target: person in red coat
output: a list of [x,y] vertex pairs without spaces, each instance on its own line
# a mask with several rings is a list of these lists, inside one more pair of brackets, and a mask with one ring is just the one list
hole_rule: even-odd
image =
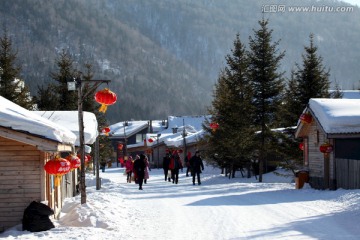
[[131,183],[131,177],[133,170],[133,160],[131,156],[129,156],[127,161],[126,161],[125,165],[127,176],[127,182],[130,183]]

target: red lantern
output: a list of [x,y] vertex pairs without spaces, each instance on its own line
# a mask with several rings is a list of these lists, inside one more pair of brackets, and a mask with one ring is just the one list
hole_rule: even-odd
[[319,149],[321,152],[327,154],[325,153],[329,153],[333,151],[333,147],[332,145],[328,143],[326,143],[322,144],[319,148]]
[[[91,156],[89,155],[85,155],[84,157],[84,161],[85,163],[89,162],[89,161],[91,158]],[[81,159],[81,155],[79,154],[76,156],[80,159]]]
[[302,141],[299,145],[299,147],[303,152],[304,148],[304,143]]
[[117,149],[121,151],[123,148],[123,144],[119,143],[117,147],[119,148]]
[[211,122],[213,123],[210,123],[210,128],[214,131],[216,131],[218,129],[219,125],[219,124],[215,122]]
[[102,133],[104,133],[107,137],[110,131],[110,128],[108,127],[106,127],[102,129]]
[[54,157],[56,158],[50,160],[45,164],[44,169],[48,174],[55,175],[55,187],[59,186],[61,181],[61,178],[62,176],[70,171],[71,165],[69,161],[63,158],[58,157]]
[[80,158],[74,155],[69,155],[66,157],[66,161],[67,159],[70,163],[70,170],[73,170],[80,167],[81,166],[81,162]]
[[148,140],[151,144],[154,140],[152,138],[149,138]]
[[312,117],[311,115],[307,113],[303,113],[302,115],[301,113],[300,120],[304,123],[311,123],[312,121]]
[[101,105],[100,109],[99,107],[99,112],[101,112],[105,113],[107,109],[107,106],[110,105],[114,104],[116,102],[117,98],[116,94],[107,88],[104,89],[99,91],[95,94],[95,98],[96,102],[100,103]]

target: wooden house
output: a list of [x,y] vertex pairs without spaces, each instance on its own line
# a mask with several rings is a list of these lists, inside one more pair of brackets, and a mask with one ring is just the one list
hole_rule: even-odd
[[303,153],[304,166],[309,170],[309,182],[312,187],[318,189],[336,189],[340,188],[349,189],[360,189],[360,99],[310,99],[308,106],[302,115],[295,133],[295,137],[303,139]]
[[110,126],[109,138],[110,138],[114,147],[115,158],[118,162],[122,158],[130,155],[134,156],[141,153],[148,155],[151,167],[162,168],[162,160],[168,150],[181,150],[182,152],[181,156],[183,160],[188,152],[192,152],[193,155],[197,149],[197,143],[203,134],[202,125],[206,116],[169,116],[167,120],[133,121],[120,122]]
[[[61,186],[55,188],[53,182],[53,177],[49,175],[45,172],[43,167],[48,160],[63,151],[68,152],[73,151],[76,135],[69,130],[15,104],[0,96],[0,232],[21,223],[25,208],[33,201],[44,202],[58,214],[62,205],[62,200],[67,196],[67,192],[73,193],[74,184],[70,184],[66,181],[62,181]],[[66,176],[70,179],[77,173],[73,172]]]
[[109,138],[111,141],[114,148],[114,160],[115,158],[118,165],[122,161],[128,156],[133,156],[134,158],[136,154],[148,154],[150,163],[154,167],[154,158],[151,157],[149,143],[147,138],[147,134],[157,135],[158,132],[167,127],[167,120],[162,120],[156,121],[152,120],[148,121],[144,120],[140,121],[126,121],[117,123],[110,126]]

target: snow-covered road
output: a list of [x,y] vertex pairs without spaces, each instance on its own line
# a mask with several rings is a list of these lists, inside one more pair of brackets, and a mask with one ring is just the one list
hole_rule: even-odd
[[100,174],[102,179],[102,186],[100,190],[95,190],[95,179],[93,175],[87,175],[87,203],[80,206],[80,196],[67,199],[60,219],[54,221],[56,228],[45,232],[38,233],[20,232],[21,226],[0,234],[0,238],[11,239],[141,239],[171,240],[194,239],[201,240],[242,239],[357,239],[360,234],[360,230],[357,226],[357,222],[360,216],[360,190],[321,191],[312,189],[307,186],[303,189],[296,190],[291,178],[278,177],[273,174],[265,174],[263,183],[258,183],[255,178],[248,179],[239,177],[234,179],[229,179],[219,174],[219,170],[206,169],[202,176],[202,185],[192,185],[191,177],[186,177],[184,173],[180,173],[179,183],[175,184],[165,181],[161,169],[153,169],[150,173],[150,179],[143,187],[143,191],[138,190],[138,186],[133,183],[126,183],[126,179],[121,168],[111,168]]

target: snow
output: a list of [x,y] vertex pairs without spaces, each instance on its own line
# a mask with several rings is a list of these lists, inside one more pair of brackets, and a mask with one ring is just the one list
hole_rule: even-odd
[[[80,145],[79,134],[79,130],[78,111],[33,111],[37,114],[42,117],[50,120],[62,126],[66,126],[70,130],[77,136],[75,143],[76,147]],[[98,135],[98,125],[96,117],[94,113],[83,111],[84,133],[84,140],[85,144],[92,144],[95,142]]]
[[326,133],[360,133],[360,99],[330,99],[318,98],[314,98],[309,100],[309,107],[314,114],[320,123]]
[[23,108],[16,104],[0,96],[0,126],[10,128],[14,130],[27,132],[31,134],[38,135],[61,143],[65,143],[74,144],[77,136],[64,126],[57,124],[47,119],[43,118],[35,113]]
[[133,183],[127,183],[123,168],[107,168],[105,172],[99,172],[102,182],[100,191],[95,189],[95,178],[91,173],[86,174],[87,194],[87,203],[80,206],[80,196],[65,199],[65,203],[59,220],[53,220],[55,228],[43,232],[33,233],[26,231],[21,231],[21,225],[16,226],[0,234],[0,239],[136,239],[168,239],[201,239],[213,240],[227,239],[359,239],[360,229],[357,224],[360,214],[360,190],[346,190],[340,189],[335,191],[311,189],[306,183],[303,189],[295,189],[292,177],[283,177],[270,173],[264,175],[262,184],[254,178],[242,178],[240,172],[235,179],[229,179],[220,174],[220,170],[207,166],[202,176],[202,185],[192,185],[191,178],[185,176],[185,171],[180,173],[179,184],[174,184],[164,181],[162,169],[152,169],[148,183],[143,186],[143,191],[138,190],[138,186]]

